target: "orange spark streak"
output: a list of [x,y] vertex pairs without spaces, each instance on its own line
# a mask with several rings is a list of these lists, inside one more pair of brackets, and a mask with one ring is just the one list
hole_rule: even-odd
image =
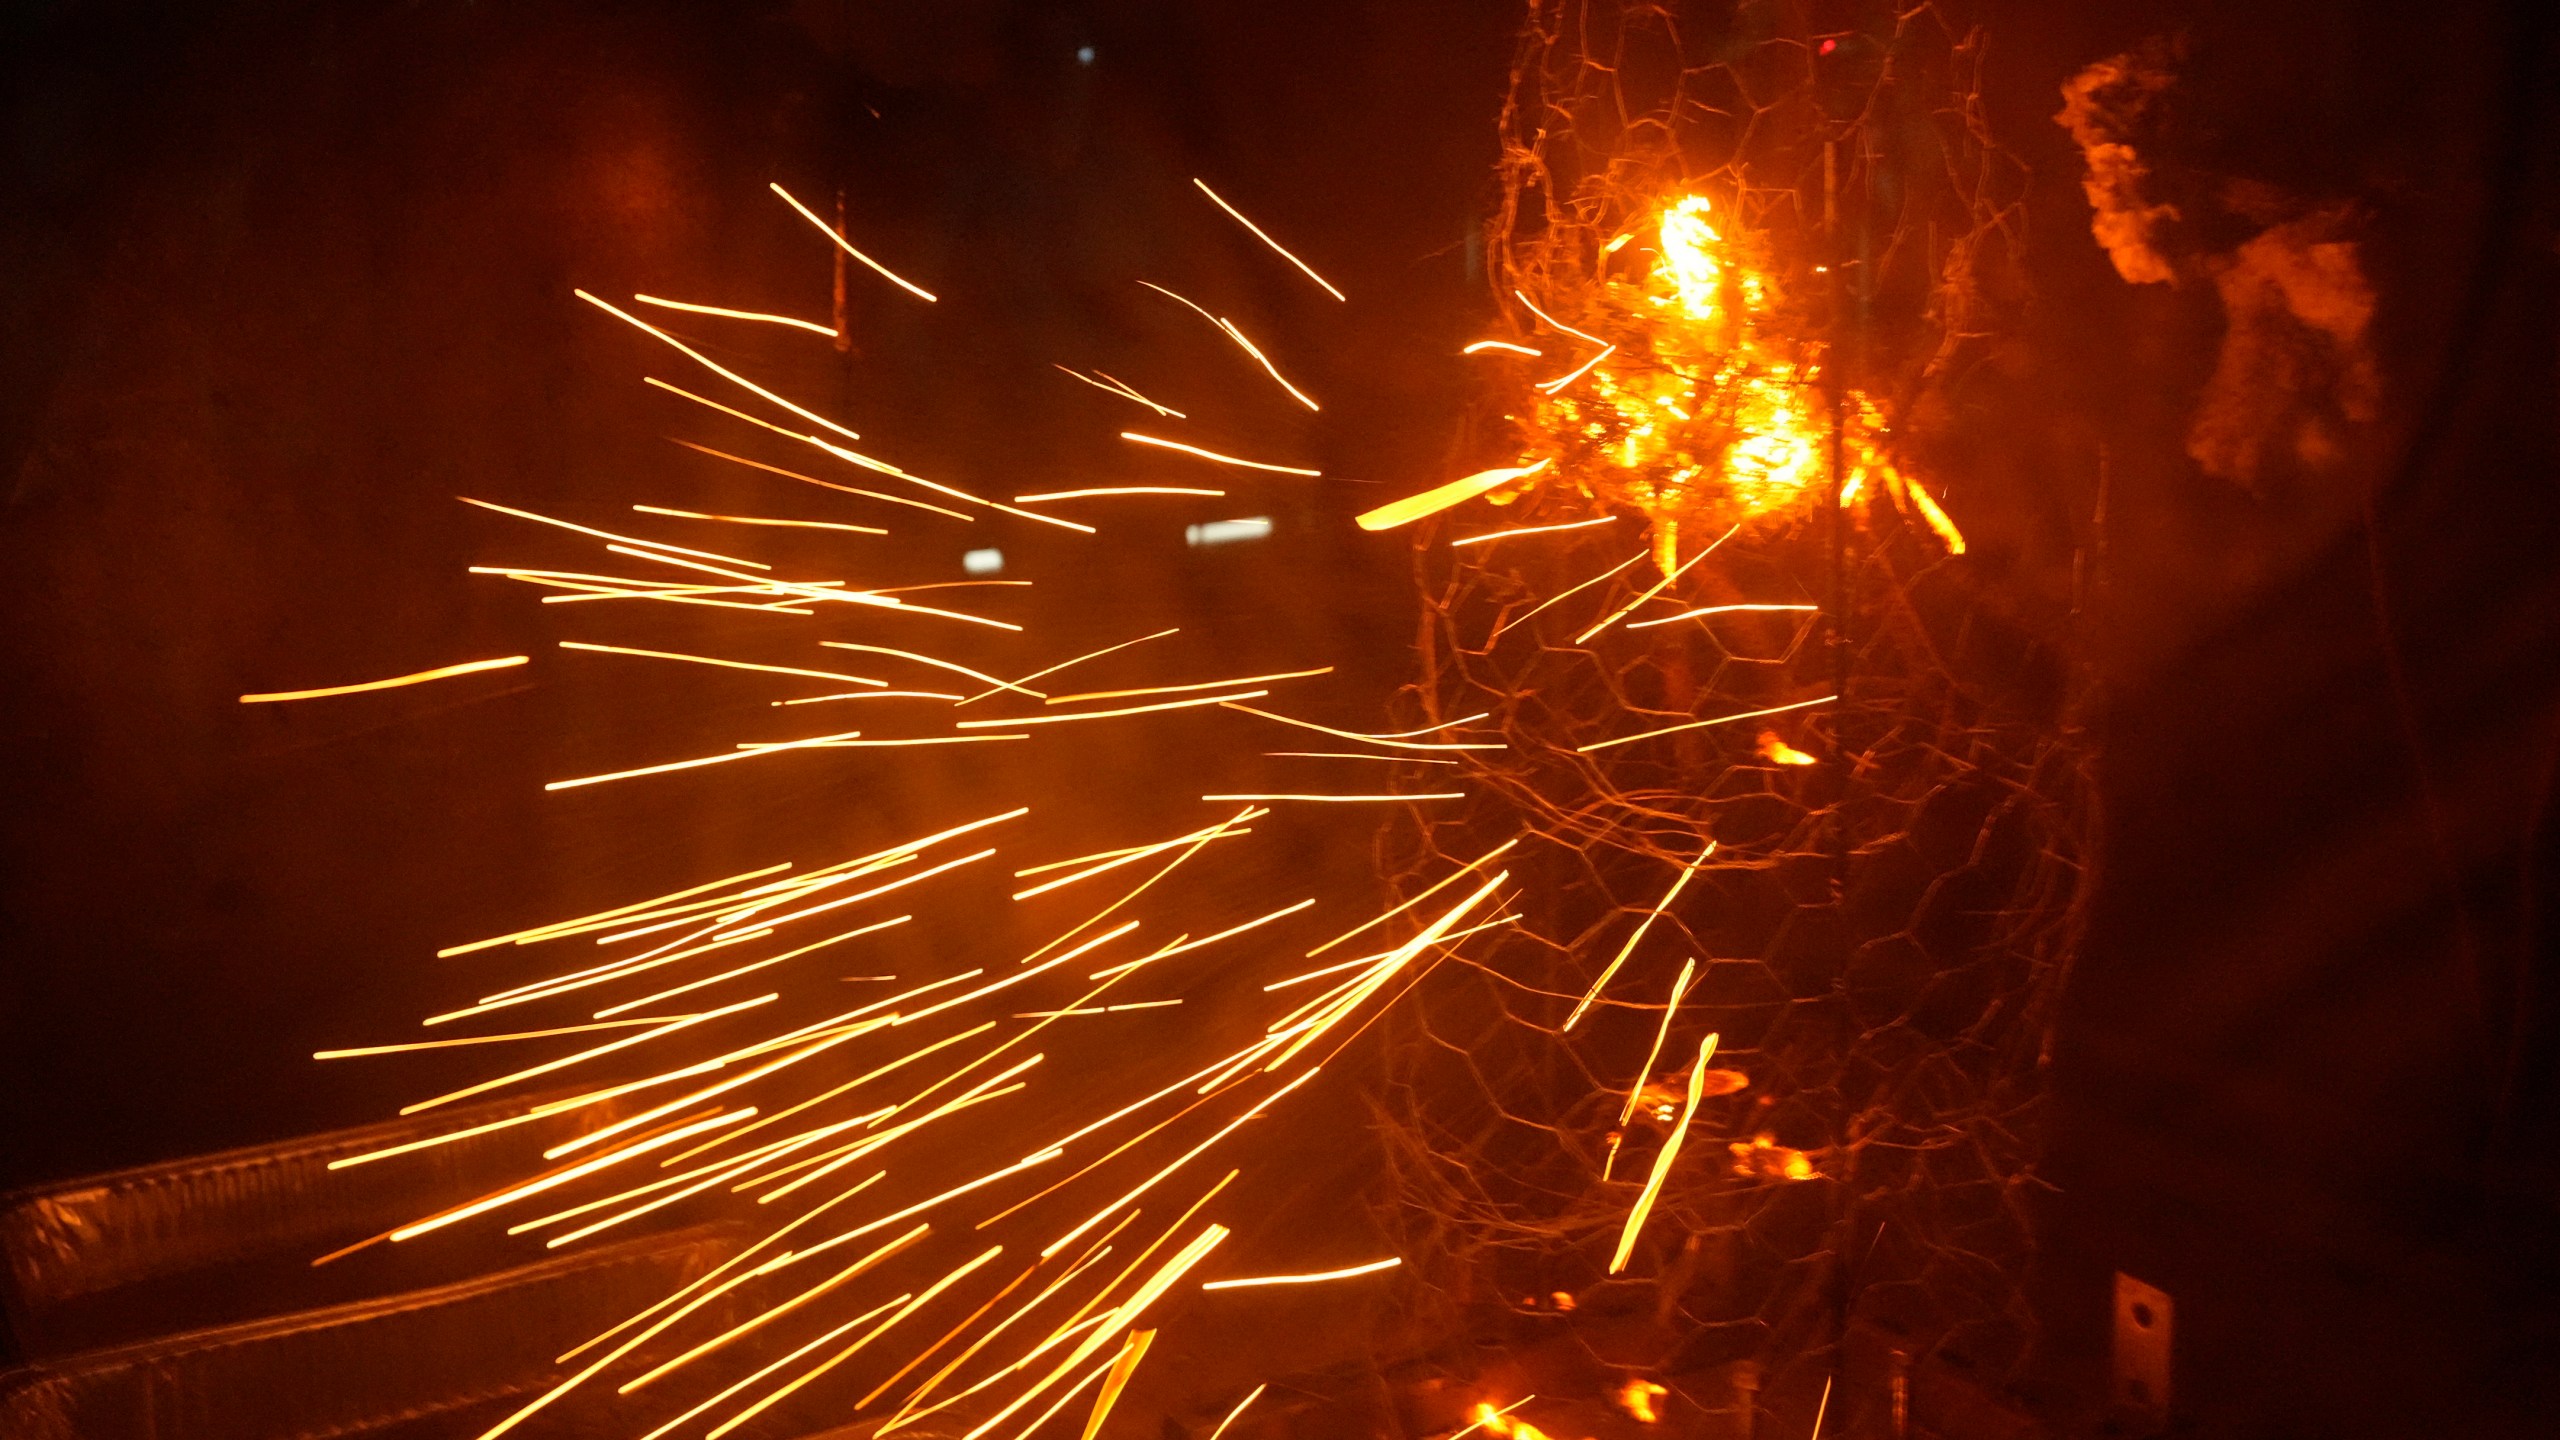
[[858,433],[732,371],[665,331],[605,301],[582,288],[572,291],[576,296],[668,345],[724,379],[794,414],[850,439],[860,439]]
[[578,1024],[542,1030],[442,1040],[411,1042],[356,1048],[316,1051],[311,1058],[317,1060],[329,1060],[538,1038],[607,1029],[626,1028],[663,1023],[668,1017],[649,1017],[629,1020],[609,1020],[598,1023]]
[[1267,1382],[1258,1385],[1241,1400],[1221,1421],[1212,1431],[1207,1440],[1217,1440],[1233,1422],[1247,1407],[1267,1389]]
[[1149,694],[1172,693],[1210,689],[1231,685],[1247,685],[1289,679],[1310,677],[1333,673],[1334,666],[1210,681],[1084,693],[1047,698],[1047,704],[1062,704],[1076,701],[1121,698]]
[[[1131,1330],[1120,1353],[1111,1366],[1080,1440],[1094,1440],[1133,1372],[1149,1348],[1157,1331],[1151,1330]],[[1025,1431],[1026,1436],[1037,1428],[1036,1424]]]
[[1117,1363],[1117,1356],[1093,1368],[1060,1393],[1056,1400],[1017,1433],[1014,1440],[1027,1440],[1056,1415],[1097,1381],[1103,1379]]
[[863,1226],[820,1243],[804,1251],[793,1252],[783,1260],[770,1263],[775,1267],[786,1264],[795,1264],[863,1235],[909,1218],[945,1201],[1006,1178],[1056,1157],[1060,1153],[1053,1148],[1024,1158],[892,1214],[869,1222]]
[[1176,838],[1150,845],[1139,846],[1017,871],[1017,878],[1092,861],[1089,866],[1065,877],[1045,882],[1014,894],[1012,898],[1018,901],[1057,889],[1196,840],[1230,838],[1252,833],[1249,829],[1232,829],[1233,822],[1220,822]]
[[[489,1434],[496,1435],[584,1380],[726,1290],[762,1273],[762,1266],[743,1270],[746,1263],[862,1190],[860,1185],[817,1205],[799,1217],[783,1225],[694,1280],[554,1359],[563,1365],[581,1353],[646,1320],[651,1315],[672,1306],[680,1306],[674,1313],[539,1399]],[[686,1304],[685,1295],[711,1287],[731,1270],[739,1273]]]
[[[1128,1279],[1134,1275],[1212,1200],[1239,1176],[1240,1171],[1232,1169],[1206,1189],[1118,1274],[1110,1279],[1063,1324],[1055,1328],[1023,1361],[1032,1359],[1079,1328],[1078,1322],[1101,1306]],[[1138,1212],[1133,1211],[1096,1240],[1097,1245],[1115,1235],[1135,1219]],[[1109,1315],[1096,1316],[1096,1322],[1109,1323]]]
[[[1028,1315],[1082,1272],[1109,1254],[1108,1239],[1136,1218],[1133,1214],[1111,1230],[1085,1255],[1045,1286],[1041,1292],[983,1335],[921,1385],[902,1402],[899,1412],[883,1423],[877,1434],[885,1434],[913,1416],[931,1412],[912,1412],[912,1407],[987,1345],[1000,1336],[1016,1322]],[[1035,1262],[1023,1278],[1037,1271],[1043,1262]],[[856,1409],[869,1405],[871,1397],[866,1397]],[[933,1409],[944,1408],[938,1404]]]
[[769,994],[759,998],[672,1020],[644,1032],[455,1091],[404,1107],[398,1113],[405,1116],[564,1068],[609,1053],[613,1053],[692,1026],[758,1006],[777,998],[779,994]]
[[1432,765],[1457,765],[1456,761],[1419,758],[1420,757],[1346,752],[1262,752],[1267,756],[1278,758],[1340,758],[1385,761],[1400,763]]
[[1200,1288],[1205,1292],[1265,1286],[1316,1283],[1371,1274],[1398,1267],[1403,1263],[1400,1256],[1329,1271],[1238,1278],[1204,1283]]
[[768,702],[771,707],[782,707],[860,699],[904,698],[928,699],[957,702],[963,697],[951,693],[893,690],[844,692],[818,696],[802,697]]
[[772,527],[806,528],[885,536],[891,532],[881,528],[848,523],[783,518],[722,515],[640,504],[633,504],[632,509],[637,512],[679,518]]
[[949,1342],[967,1329],[1033,1275],[1039,1268],[1036,1262],[932,1344],[922,1349],[903,1366],[853,1405],[855,1413],[865,1409]]
[[[1478,750],[1502,750],[1508,746],[1493,742],[1453,743],[1422,743],[1337,729],[1312,722],[1263,711],[1247,706],[1230,704],[1227,708],[1266,719],[1348,739],[1383,745],[1395,749],[1431,751]],[[1423,733],[1448,730],[1452,725],[1440,725],[1409,733]]]
[[822,647],[894,656],[992,684],[1001,689],[1011,689],[1038,698],[1045,698],[1043,693],[952,662],[889,647],[839,641],[821,641]]
[[[446,1144],[522,1124],[555,1117],[692,1073],[706,1073],[715,1066],[699,1065],[691,1068],[608,1087],[536,1106],[521,1114],[331,1161],[325,1168],[335,1170]],[[317,1265],[332,1257],[324,1257],[311,1263]]]
[[1690,569],[1710,555],[1741,528],[1738,522],[1715,542],[1672,570],[1626,605],[1574,637],[1574,644],[1586,643],[1635,609],[1651,600]]
[[572,641],[560,641],[558,647],[568,650],[674,660],[727,668],[832,680],[882,687],[888,682],[844,673],[758,663],[672,652]]
[[1177,1006],[1185,1003],[1179,999],[1171,999],[1049,1011],[1019,1012],[1012,1018],[1023,1019],[1046,1019],[1098,1015]]
[[1565,324],[1541,309],[1522,292],[1516,289],[1512,292],[1514,297],[1533,314],[1553,328],[1561,332],[1575,336],[1596,345],[1609,345],[1605,340]]
[[1522,624],[1544,610],[1584,590],[1608,580],[1646,557],[1650,550],[1640,550],[1625,561],[1540,603],[1515,619],[1507,619],[1497,625],[1487,643],[1497,640],[1510,629]]
[[[847,1093],[868,1081],[879,1078],[942,1049],[975,1037],[994,1027],[996,1022],[988,1021],[974,1028],[917,1049],[870,1072],[745,1127],[728,1137],[732,1140]],[[674,1158],[681,1160],[694,1152],[686,1152]]]
[[1564,1023],[1562,1030],[1569,1031],[1592,1006],[1600,993],[1642,940],[1653,922],[1665,913],[1698,870],[1717,850],[1716,842],[1710,840],[1703,846],[1700,856],[1682,869],[1661,901],[1647,913],[1635,928],[1617,955],[1604,969]]
[[1275,473],[1321,478],[1322,471],[1246,460],[1178,442],[1133,432],[1121,432],[1121,438],[1127,441],[1173,450],[1222,464]]
[[862,732],[855,731],[797,741],[758,745],[725,753],[546,783],[545,791],[558,791],[631,778],[695,768],[785,751],[841,742],[857,736]]
[[[1022,684],[1059,672],[1078,664],[1143,643],[1179,633],[1178,627],[1171,627],[1149,635],[1081,655],[1022,677],[1015,684]],[[960,703],[965,705],[999,692],[991,690],[970,697]]]
[[1063,1249],[1083,1233],[1141,1197],[1154,1187],[1300,1086],[1315,1078],[1321,1069],[1311,1067],[1240,1114],[1206,1139],[1103,1207],[1042,1250],[1044,1260]]
[[1966,554],[1966,541],[1952,520],[1921,484],[1914,482],[1899,482],[1895,487],[1898,493],[1910,499],[1921,513],[1924,520],[1954,555]]
[[1830,703],[1839,698],[1835,695],[1826,695],[1805,701],[1689,722],[1578,747],[1576,753],[1587,753],[1679,732],[1718,725]]
[[1124,487],[1101,487],[1015,496],[1015,503],[1026,504],[1083,498],[1129,495],[1178,495],[1208,497],[1222,497],[1227,493],[1221,490],[1181,487],[1128,486]]
[[1211,1224],[1121,1305],[1049,1375],[967,1434],[963,1440],[982,1440],[986,1433],[1011,1417],[1068,1372],[1087,1361],[1109,1331],[1133,1320],[1230,1234],[1226,1226]]
[[996,852],[992,846],[965,856],[951,860],[851,896],[841,897],[782,916],[768,918],[760,922],[767,928],[774,928],[804,918],[868,900],[988,857]]
[[1320,410],[1318,404],[1302,390],[1287,379],[1265,353],[1256,345],[1229,319],[1214,314],[1185,297],[1165,287],[1141,280],[1141,285],[1172,298],[1210,321],[1253,360],[1294,399],[1312,412]]
[[1617,347],[1612,344],[1591,357],[1573,371],[1556,379],[1542,383],[1537,388],[1551,395],[1559,391],[1588,372],[1603,360],[1616,352]]
[[325,697],[397,688],[444,678],[523,665],[529,662],[529,656],[516,656],[460,663],[384,679],[337,686],[295,691],[250,693],[237,697],[242,704],[267,703]]
[[[1266,993],[1292,987],[1308,980],[1375,963],[1394,952],[1380,951],[1266,984],[1262,988]],[[1520,916],[1507,914],[1493,920],[1452,932],[1444,938],[1444,943],[1507,924],[1516,923]]]
[[617,1393],[627,1395],[701,1357],[711,1353],[862,1274],[915,1242],[930,1230],[930,1225],[920,1224],[790,1300],[764,1310],[725,1331],[686,1350],[617,1387]]
[[1694,975],[1696,961],[1693,957],[1686,960],[1671,990],[1657,1034],[1645,1060],[1631,1085],[1618,1122],[1622,1127],[1630,1121],[1640,1096],[1652,1074],[1673,1019]]
[[[893,596],[871,591],[841,589],[841,581],[801,582],[770,580],[761,582],[776,592],[789,594],[811,601],[833,601],[881,609],[904,615],[925,615],[958,620],[1013,632],[1022,631],[1021,625],[933,607],[916,605]],[[714,566],[648,554],[642,558],[737,579],[756,581],[757,577],[722,570]],[[635,556],[641,553],[608,545],[606,549]]]
[[638,1008],[779,964],[845,940],[895,926],[913,919],[913,915],[902,915],[821,940],[786,953],[740,967],[595,1012],[600,1017]]
[[544,1159],[556,1159],[605,1141],[622,1132],[641,1128],[663,1117],[761,1079],[867,1033],[856,1028],[811,1043],[786,1056],[729,1079],[657,1105],[545,1150]]
[[599,946],[621,939],[694,924],[697,928],[641,954],[615,957],[594,966],[561,973],[481,997],[471,1006],[429,1018],[424,1024],[440,1024],[490,1009],[503,1008],[605,983],[690,958],[744,940],[744,936],[725,937],[695,944],[713,933],[722,922],[715,916],[705,925],[699,913],[597,940]]
[[1166,418],[1188,418],[1184,413],[1156,402],[1104,372],[1097,371],[1090,377],[1063,365],[1053,365],[1056,369],[1091,386],[1133,401]]
[[647,912],[674,899],[687,899],[703,892],[750,879],[757,879],[791,869],[791,860],[757,871],[748,871],[661,894],[578,917],[574,920],[564,920],[483,940],[473,940],[467,945],[449,945],[434,954],[439,961],[452,956],[463,956],[499,945],[527,945],[568,935],[620,925],[637,912]]
[[1615,523],[1619,517],[1610,515],[1588,520],[1484,532],[1454,539],[1450,543],[1453,548],[1508,538],[1576,530]]
[[850,1358],[880,1335],[923,1308],[947,1288],[1003,1252],[996,1246],[968,1262],[916,1296],[886,1321],[844,1350],[803,1374],[708,1433],[705,1440],[715,1440]]
[[937,297],[897,275],[853,246],[836,228],[822,219],[780,186],[778,182],[770,184],[771,190],[811,223],[827,235],[850,256],[902,288],[928,302],[934,302]]
[[1407,739],[1417,735],[1449,731],[1487,718],[1490,712],[1477,712],[1468,716],[1437,722],[1401,732],[1359,733],[1356,737],[1373,741]]
[[[911,1293],[897,1296],[830,1330],[722,1390],[644,1436],[641,1440],[658,1440],[682,1424],[793,1361],[829,1342],[885,1311],[909,1301]],[[483,1435],[479,1440],[492,1440],[501,1431],[493,1430]]]
[[[754,570],[771,570],[769,566],[720,553],[689,548],[580,525],[533,512],[465,496],[456,496],[462,503],[605,540],[640,546],[652,551],[664,551],[745,566]],[[664,560],[663,556],[653,554],[645,558]]]
[[954,728],[966,729],[1036,725],[1115,717],[1212,705],[1222,705],[1239,700],[1267,696],[1268,690],[1253,690],[1092,712],[1062,713],[1000,719],[957,721]]
[[[1141,1099],[1136,1101],[1057,1140],[1054,1145],[1061,1150],[1086,1136],[1096,1133],[1189,1085],[1193,1082],[1231,1065],[1239,1059],[1267,1051],[1272,1042],[1265,1038],[1219,1059]],[[1102,1161],[1096,1161],[1017,1205],[979,1222],[982,1229],[1082,1176]],[[1129,1146],[1125,1144],[1102,1158],[1111,1159]],[[1177,1119],[1199,1106],[1195,1103],[1172,1117]],[[1232,1171],[1227,1179],[1235,1178]]]
[[1466,792],[1438,792],[1432,793],[1396,794],[1269,793],[1229,794],[1210,794],[1201,796],[1202,801],[1225,802],[1241,801],[1250,802],[1289,801],[1320,802],[1386,802],[1464,799]]
[[[774,1202],[947,1115],[1027,1089],[1027,1082],[1008,1085],[1001,1083],[1043,1062],[1046,1056],[1035,1054],[1008,1070],[979,1083],[917,1117],[874,1135],[853,1142],[838,1155],[812,1157],[806,1164],[814,1163],[819,1166],[800,1178],[758,1197],[759,1205]],[[769,1177],[737,1187],[740,1192],[776,1177]]]
[[1528,478],[1548,469],[1553,460],[1543,458],[1528,465],[1489,468],[1366,512],[1355,518],[1359,528],[1373,532],[1396,528],[1487,493],[1513,481]]
[[[975,518],[965,513],[911,498],[889,495],[818,479],[685,440],[675,439],[675,443],[698,452],[777,475],[862,497],[930,511],[966,522],[973,522]],[[723,410],[729,409],[661,382],[659,387]],[[733,410],[731,414],[748,419],[755,418]]]
[[1093,973],[1088,979],[1097,979],[1139,968],[1144,965],[1202,948],[1311,907],[1317,902],[1311,897],[1196,940],[1186,941],[1179,940],[1163,949],[1140,960]]
[[[823,1137],[814,1135],[777,1142],[772,1147],[715,1162],[685,1174],[678,1179],[707,1174],[707,1178],[651,1201],[628,1208],[586,1225],[545,1239],[545,1249],[557,1249],[722,1185],[743,1171],[769,1162],[777,1155],[814,1142]],[[853,1188],[857,1192],[885,1177],[885,1171]],[[631,1197],[636,1191],[600,1201],[597,1205]],[[525,1227],[513,1227],[511,1234]]]
[[1214,830],[1222,830],[1227,837],[1251,834],[1251,830],[1224,830],[1226,821],[1169,841],[1118,848],[1017,869],[1014,874],[1019,878],[1121,857],[1134,857],[1156,852],[1188,841]]
[[[1496,875],[1378,963],[1369,972],[1301,1008],[1272,1028],[1275,1037],[1294,1032],[1295,1039],[1263,1068],[1269,1072],[1288,1062],[1361,1006],[1414,958],[1445,940],[1456,923],[1509,879],[1507,870]],[[1302,1015],[1313,1015],[1292,1031],[1283,1029]]]
[[[948,496],[1056,526],[1094,534],[1092,527],[1014,508],[914,474],[889,463],[810,434],[793,431],[648,376],[647,383],[757,425],[769,431],[802,442],[859,467],[900,478]],[[859,494],[871,493],[840,486],[832,487]],[[789,476],[794,472],[775,471]],[[840,427],[829,426],[850,435]]]
[[1501,351],[1539,358],[1544,353],[1536,348],[1497,340],[1480,340],[1463,347],[1461,354],[1471,355],[1486,351]]
[[1655,1158],[1652,1170],[1627,1220],[1609,1268],[1612,1276],[1624,1270],[1643,1226],[1677,1156],[1702,1097],[1702,1087],[1719,1037],[1711,1032],[1702,1043],[1698,1057],[1692,1069],[1684,1108]]
[[1630,630],[1662,625],[1684,620],[1731,612],[1811,612],[1820,610],[1818,605],[1808,604],[1751,603],[1707,606],[1649,620],[1629,623],[1626,628]]
[[1448,886],[1509,851],[1519,843],[1519,837],[1514,837],[1454,871],[1399,905],[1306,952],[1306,958],[1312,958],[1413,908]]
[[1303,261],[1282,246],[1266,232],[1217,194],[1202,180],[1195,177],[1194,184],[1212,201],[1276,253],[1280,255],[1339,301],[1347,301],[1343,294]]
[[[719,1183],[729,1173],[769,1158],[767,1151],[759,1150],[633,1187],[508,1227],[505,1233],[511,1236],[536,1230],[669,1187],[682,1186],[709,1172],[711,1178],[599,1223],[545,1242],[548,1249],[638,1214],[690,1196]],[[777,1148],[804,1143],[796,1139],[777,1143]]]
[[838,334],[833,327],[782,315],[670,300],[643,294],[635,294],[632,299],[638,303],[689,313],[782,325],[833,338]]
[[892,748],[1001,741],[1026,740],[1032,737],[1022,734],[984,734],[978,735],[865,740],[861,739],[819,741],[820,748]]
[[396,1243],[412,1239],[531,1195],[552,1189],[630,1158],[650,1152],[703,1131],[753,1117],[753,1107],[744,1110],[716,1114],[639,1141],[586,1162],[529,1181],[391,1231],[388,1238]]

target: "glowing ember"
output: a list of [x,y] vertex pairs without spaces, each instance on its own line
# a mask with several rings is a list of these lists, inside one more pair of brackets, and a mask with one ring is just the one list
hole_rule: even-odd
[[1661,1418],[1658,1402],[1668,1394],[1666,1387],[1651,1381],[1638,1378],[1628,1380],[1615,1393],[1616,1400],[1625,1412],[1640,1423],[1648,1425],[1659,1423]]
[[1775,764],[1787,766],[1810,766],[1819,763],[1816,757],[1792,746],[1773,730],[1763,730],[1758,737],[1755,753]]
[[1763,1132],[1755,1135],[1749,1142],[1733,1142],[1728,1145],[1735,1175],[1747,1178],[1799,1181],[1815,1178],[1818,1173],[1809,1155],[1804,1151],[1777,1144],[1773,1135]]

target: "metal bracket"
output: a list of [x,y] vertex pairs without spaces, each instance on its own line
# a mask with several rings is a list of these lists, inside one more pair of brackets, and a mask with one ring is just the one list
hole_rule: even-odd
[[2141,1427],[2134,1433],[2153,1434],[2166,1427],[2172,1402],[2173,1302],[2169,1293],[2119,1271],[2114,1278],[2110,1408]]

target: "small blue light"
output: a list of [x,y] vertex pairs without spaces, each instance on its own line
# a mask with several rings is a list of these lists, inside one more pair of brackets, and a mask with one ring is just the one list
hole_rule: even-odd
[[984,548],[967,551],[962,558],[964,572],[973,576],[997,574],[1004,570],[1004,558],[1000,549]]
[[1250,517],[1186,526],[1186,541],[1192,548],[1251,541],[1267,538],[1272,532],[1273,526],[1270,517]]
[[1096,60],[1096,51],[1094,46],[1088,44],[1079,47],[1075,52],[1075,59],[1080,65],[1091,66]]

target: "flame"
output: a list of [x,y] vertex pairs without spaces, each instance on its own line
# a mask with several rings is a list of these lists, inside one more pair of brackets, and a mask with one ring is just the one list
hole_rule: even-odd
[[1816,1178],[1819,1173],[1806,1152],[1776,1143],[1773,1134],[1763,1132],[1755,1135],[1749,1142],[1733,1142],[1727,1147],[1733,1158],[1734,1173],[1745,1178],[1776,1179],[1800,1181]]
[[1758,736],[1756,754],[1776,764],[1786,766],[1810,766],[1819,763],[1816,757],[1790,745],[1773,730],[1762,730]]
[[1669,1392],[1665,1387],[1657,1383],[1639,1378],[1630,1379],[1615,1392],[1615,1397],[1622,1408],[1641,1424],[1650,1425],[1659,1423],[1661,1416],[1657,1402]]
[[1693,193],[1669,203],[1653,224],[1657,240],[1650,271],[1630,278],[1610,278],[1611,249],[1603,252],[1600,274],[1579,295],[1577,323],[1570,324],[1520,296],[1532,314],[1583,350],[1576,366],[1536,386],[1516,420],[1526,445],[1513,488],[1491,496],[1497,504],[1515,496],[1549,463],[1600,506],[1633,508],[1651,523],[1654,558],[1666,576],[1676,568],[1681,527],[1717,532],[1739,523],[1800,516],[1828,496],[1835,401],[1841,464],[1839,504],[1870,504],[1880,490],[1907,507],[1957,554],[1964,542],[1950,518],[1887,457],[1883,413],[1857,389],[1827,390],[1824,352],[1763,258],[1710,223],[1711,201]]

